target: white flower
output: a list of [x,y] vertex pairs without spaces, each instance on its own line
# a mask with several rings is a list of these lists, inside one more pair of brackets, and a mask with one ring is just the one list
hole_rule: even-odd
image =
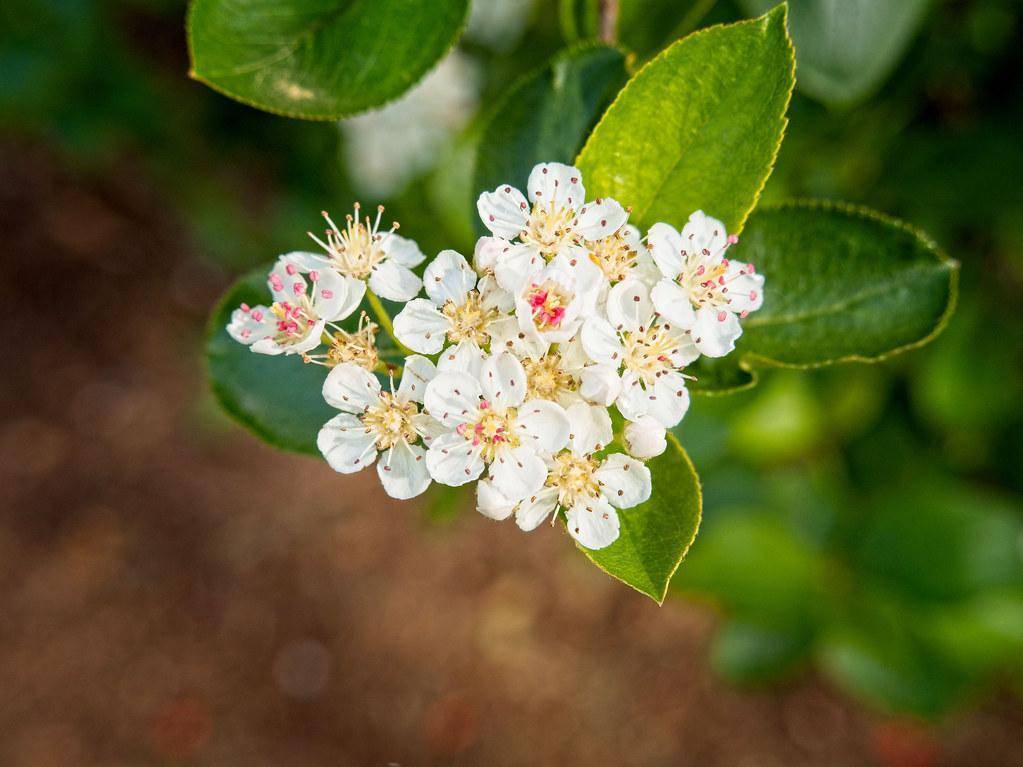
[[379,381],[373,374],[352,363],[339,364],[330,371],[323,385],[323,396],[329,404],[343,411],[325,424],[318,433],[317,444],[331,468],[342,473],[354,473],[372,464],[380,456],[377,466],[379,478],[387,494],[400,500],[420,495],[430,484],[430,476],[424,462],[425,448],[418,442],[427,440],[437,430],[430,417],[420,412],[416,403],[422,403],[428,383],[437,374],[433,363],[424,357],[410,356],[406,361],[400,384],[396,391],[382,391]]
[[606,371],[621,374],[614,401],[622,415],[628,420],[635,421],[648,414],[666,428],[677,425],[689,407],[689,396],[681,369],[699,356],[687,331],[656,317],[646,286],[634,279],[617,284],[610,290],[607,302],[607,319],[600,317],[589,318],[582,327],[581,338],[583,346],[590,358]]
[[696,210],[680,233],[668,224],[658,223],[651,228],[647,238],[652,256],[663,277],[650,293],[656,310],[667,319],[679,326],[690,330],[697,349],[706,356],[719,357],[730,353],[742,331],[739,319],[762,306],[764,277],[756,273],[752,264],[732,262],[724,258],[725,252],[738,239],[733,235],[728,237],[723,223]]
[[567,443],[569,430],[566,412],[557,404],[541,400],[526,400],[526,379],[521,363],[509,353],[501,353],[485,359],[478,378],[464,372],[441,372],[430,382],[425,395],[426,410],[448,430],[432,440],[426,457],[427,466],[433,479],[444,484],[458,486],[477,479],[487,465],[493,486],[506,498],[517,500],[537,491],[543,484],[547,471],[541,455],[559,451]]
[[344,277],[331,270],[319,271],[315,269],[308,272],[308,282],[297,265],[289,262],[287,256],[282,256],[268,276],[268,285],[275,302],[269,307],[261,305],[253,307],[243,304],[233,312],[227,331],[236,341],[251,346],[252,351],[265,354],[305,354],[320,344],[327,323],[343,320],[355,311],[362,299],[365,289],[364,283]]
[[369,288],[379,296],[394,301],[404,302],[414,297],[421,288],[421,280],[410,270],[426,258],[415,242],[397,235],[398,223],[393,223],[390,230],[383,232],[378,231],[384,206],[378,206],[376,219],[371,221],[370,216],[360,217],[360,204],[355,202],[353,214],[347,215],[345,229],[339,228],[325,211],[323,215],[329,226],[325,242],[310,232],[309,236],[327,252],[326,256],[310,253],[289,253],[285,258],[303,270],[330,269],[355,280],[369,280]]
[[363,194],[378,198],[390,198],[404,190],[410,182],[434,167],[475,113],[482,81],[480,68],[472,57],[454,50],[417,84],[396,100],[378,109],[366,112],[341,122],[340,126],[344,136],[343,148],[347,167],[354,187]]
[[515,309],[520,328],[529,335],[538,336],[548,343],[563,343],[575,336],[585,318],[594,314],[600,289],[600,273],[595,269],[580,269],[571,267],[564,256],[560,256],[525,279],[515,296]]
[[584,243],[590,259],[598,266],[607,283],[611,284],[629,279],[636,279],[652,287],[661,276],[659,271],[642,240],[638,229],[629,223],[616,232],[600,240]]
[[557,518],[557,509],[564,509],[569,534],[583,546],[590,549],[601,549],[611,544],[619,537],[620,523],[615,507],[622,509],[633,507],[649,499],[652,490],[650,472],[643,463],[616,452],[601,460],[592,456],[612,439],[611,423],[605,409],[602,419],[594,421],[586,403],[578,403],[567,410],[572,435],[567,449],[547,459],[548,472],[542,488],[516,504],[511,504],[501,497],[498,490],[481,482],[478,488],[478,509],[484,514],[493,518],[505,518],[514,510],[517,525],[524,531],[532,531],[553,514],[552,521]]
[[528,277],[541,269],[546,262],[559,255],[565,256],[571,266],[590,270],[595,267],[582,243],[600,240],[613,234],[625,224],[628,214],[619,203],[609,198],[585,204],[585,192],[579,169],[558,163],[547,163],[534,166],[527,183],[528,201],[519,190],[505,184],[490,192],[483,192],[477,202],[477,209],[484,223],[496,237],[506,242],[494,265],[497,281],[506,290],[517,292]]
[[634,421],[627,422],[623,431],[623,442],[629,454],[642,460],[646,460],[657,456],[663,453],[667,447],[665,427],[653,417],[646,415]]
[[473,0],[465,32],[466,38],[488,46],[498,52],[508,52],[518,41],[528,21],[535,0]]
[[504,325],[503,334],[514,333],[516,326],[514,319],[500,313],[503,291],[482,293],[476,289],[477,275],[462,256],[453,250],[444,250],[428,266],[424,275],[424,285],[428,299],[416,298],[408,302],[405,307],[394,319],[393,328],[399,341],[414,351],[425,354],[438,354],[448,342],[453,345],[444,351],[438,364],[441,370],[459,370],[478,373],[485,355],[483,350],[490,344],[491,336]]

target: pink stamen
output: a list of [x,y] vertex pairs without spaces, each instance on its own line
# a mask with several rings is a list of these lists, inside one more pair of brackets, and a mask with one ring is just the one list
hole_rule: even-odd
[[300,282],[295,282],[293,285],[293,291],[295,295],[302,295],[304,292],[304,285]]
[[717,319],[720,322],[724,322],[727,316],[726,312],[722,310],[718,312]]
[[249,313],[250,309],[249,305],[247,303],[243,303],[239,306],[244,313]]
[[324,288],[321,292],[321,296],[325,299],[331,299],[334,295],[333,291]]
[[257,310],[252,312],[251,316],[253,320],[257,322],[261,322],[264,317],[263,311]]
[[286,273],[290,276],[293,276],[297,271],[296,267],[292,264],[287,264],[285,268]]
[[737,243],[739,239],[738,235],[732,234],[727,237],[727,241],[730,246]]
[[313,270],[309,272],[310,281],[317,282],[320,277],[319,271]]

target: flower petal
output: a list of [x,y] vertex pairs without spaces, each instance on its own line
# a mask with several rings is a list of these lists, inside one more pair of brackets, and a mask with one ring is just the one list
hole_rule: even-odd
[[580,385],[579,392],[582,397],[589,401],[605,407],[609,406],[614,402],[621,392],[622,384],[621,379],[617,371],[617,365],[598,365],[587,365],[580,373]]
[[389,260],[397,264],[410,268],[417,266],[425,260],[425,256],[415,241],[401,236],[392,232],[384,236],[380,244],[381,250],[386,254]]
[[622,374],[622,386],[621,391],[615,401],[616,406],[622,415],[628,420],[637,420],[644,415],[648,414],[651,403],[648,396],[648,391],[639,376],[632,371],[628,370]]
[[565,409],[570,427],[569,434],[569,445],[574,454],[581,456],[587,456],[601,450],[611,442],[613,438],[612,423],[606,407],[594,405],[583,402],[577,402]]
[[757,310],[762,306],[763,296],[764,276],[752,271],[752,265],[731,261],[725,276],[726,280],[729,300],[729,309],[734,312],[752,312]]
[[558,490],[554,488],[545,488],[521,501],[515,511],[515,521],[519,528],[527,532],[534,530],[556,510],[558,503]]
[[424,402],[425,409],[431,415],[449,427],[453,427],[475,416],[478,411],[482,394],[480,385],[474,377],[466,373],[450,371],[439,373],[427,386]]
[[565,447],[568,442],[570,429],[569,419],[565,411],[560,405],[546,400],[532,399],[519,408],[516,423],[517,430],[534,444],[541,452],[549,454],[559,451]]
[[493,272],[495,266],[500,255],[510,244],[507,240],[497,237],[483,236],[478,239],[474,248],[473,261],[473,266],[477,273],[481,275]]
[[636,279],[628,279],[617,284],[611,288],[608,294],[606,309],[608,319],[616,328],[629,332],[633,332],[640,328],[648,328],[653,320],[653,307],[648,288]]
[[316,270],[326,271],[333,268],[331,259],[321,254],[301,251],[293,251],[280,256],[280,260],[286,264],[292,264],[301,272],[308,272]]
[[726,355],[734,349],[736,340],[742,333],[742,329],[736,314],[726,310],[705,306],[696,311],[696,318],[691,332],[695,346],[703,354],[709,357],[721,357]]
[[312,305],[318,316],[327,321],[340,321],[351,315],[359,305],[364,297],[366,286],[364,281],[345,276],[331,269],[314,271],[317,277],[312,286]]
[[647,460],[663,453],[667,447],[665,427],[652,416],[644,416],[635,421],[631,421],[626,423],[623,433],[624,444],[629,453],[634,457],[643,460]]
[[374,268],[369,280],[369,288],[379,296],[392,301],[401,302],[410,301],[418,294],[422,286],[422,280],[407,267],[391,260],[387,260],[380,263]]
[[486,517],[500,521],[508,518],[516,509],[517,501],[508,499],[497,490],[489,478],[485,478],[478,481],[476,489],[477,499],[477,510]]
[[575,230],[585,239],[590,242],[605,238],[613,234],[624,226],[628,217],[628,212],[615,200],[611,198],[602,198],[582,206],[579,210]]
[[328,421],[320,430],[317,437],[317,446],[330,466],[336,471],[347,474],[356,472],[373,463],[377,456],[377,451],[375,437],[361,422],[358,418],[349,413],[341,413]]
[[463,340],[457,344],[444,349],[438,361],[438,370],[443,371],[459,371],[468,373],[475,377],[479,376],[486,355],[475,341]]
[[417,298],[408,302],[399,314],[393,319],[393,328],[396,336],[401,343],[414,351],[424,354],[435,354],[441,351],[446,340],[447,332],[451,326],[450,320],[442,314],[432,302],[426,299]]
[[507,498],[520,500],[539,491],[547,478],[547,467],[531,445],[522,445],[516,448],[507,448],[499,450],[489,468],[489,475],[498,491]]
[[489,401],[490,405],[503,408],[516,407],[524,401],[527,387],[526,375],[521,362],[510,353],[503,352],[489,356],[484,362],[480,374],[480,380],[484,398]]
[[426,462],[429,473],[435,481],[450,486],[460,486],[477,479],[483,471],[484,463],[479,454],[479,450],[468,441],[455,432],[449,432],[432,440],[426,455]]
[[386,493],[393,498],[404,500],[418,496],[426,490],[431,480],[425,461],[426,451],[420,445],[410,446],[406,441],[400,441],[389,450],[382,453],[377,465],[378,476]]
[[728,246],[726,229],[722,222],[706,215],[702,210],[696,210],[689,218],[681,233],[682,246],[688,256],[699,258],[701,261],[708,260],[715,264],[723,255]]
[[652,388],[647,387],[648,402],[647,413],[655,418],[666,428],[671,428],[679,423],[689,408],[690,396],[685,386],[685,380],[681,374],[676,372],[670,372],[659,377]]
[[273,335],[276,327],[274,317],[266,306],[260,305],[253,307],[243,305],[232,312],[231,319],[226,328],[230,336],[240,343],[249,345]]
[[430,299],[439,307],[450,301],[459,306],[464,303],[468,292],[476,285],[476,274],[462,255],[453,250],[442,250],[426,268],[423,280],[425,290]]
[[665,223],[656,223],[649,230],[647,236],[647,242],[650,254],[652,258],[662,275],[669,280],[674,280],[682,271],[684,264],[682,254],[683,246],[681,234],[673,227]]
[[621,364],[624,353],[624,348],[617,332],[607,320],[601,317],[590,317],[582,326],[580,335],[583,346],[590,359],[597,363],[617,369]]
[[621,453],[613,453],[607,457],[594,474],[604,494],[610,503],[618,508],[630,508],[646,501],[650,498],[652,487],[650,470],[641,461]]
[[332,406],[349,413],[361,413],[378,401],[381,389],[379,381],[372,373],[353,363],[342,363],[333,368],[328,374],[323,384],[322,393],[325,400]]
[[695,315],[689,295],[680,285],[673,280],[664,278],[658,281],[654,286],[650,294],[655,310],[663,317],[681,328],[692,328],[695,321]]
[[577,168],[559,163],[540,163],[532,169],[527,184],[528,200],[531,205],[540,204],[546,207],[552,205],[577,210],[585,202],[585,191],[582,181],[581,174]]
[[427,386],[437,374],[437,368],[431,360],[420,355],[409,355],[404,362],[401,379],[397,392],[398,397],[405,401],[411,401],[422,403]]
[[495,320],[487,327],[491,337],[491,349],[495,351],[506,351],[521,359],[528,357],[535,359],[542,357],[550,345],[535,331],[523,330],[520,326],[516,316],[505,316]]
[[515,238],[525,227],[529,211],[529,205],[520,191],[508,185],[503,185],[491,192],[483,192],[477,200],[477,210],[485,226],[496,236],[508,240]]
[[620,524],[617,513],[604,497],[600,497],[578,502],[566,512],[567,529],[570,535],[584,547],[593,550],[605,548],[616,540],[620,533]]
[[535,245],[524,243],[510,245],[499,255],[494,268],[494,274],[499,286],[512,293],[517,293],[530,277],[542,269],[546,262]]
[[267,284],[275,301],[294,303],[297,298],[306,294],[307,285],[297,266],[282,259],[278,259],[268,276]]

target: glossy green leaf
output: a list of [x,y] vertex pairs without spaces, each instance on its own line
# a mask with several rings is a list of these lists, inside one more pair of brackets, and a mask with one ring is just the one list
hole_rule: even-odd
[[695,538],[701,520],[702,502],[699,480],[688,456],[673,435],[669,435],[667,451],[647,463],[652,475],[654,492],[650,500],[638,506],[618,511],[621,527],[620,537],[607,548],[594,551],[580,547],[590,560],[607,573],[649,596],[659,604],[663,602],[670,581]]
[[188,38],[192,64],[192,76],[238,101],[278,114],[309,119],[335,119],[369,109],[394,99],[420,79],[451,48],[465,21],[469,0],[283,0],[192,0],[188,22]]
[[[886,79],[905,51],[925,16],[930,0],[789,0],[789,28],[796,47],[799,86],[802,91],[826,104],[849,105],[866,97]],[[777,0],[741,0],[749,15],[759,14],[776,4]]]
[[304,364],[299,358],[257,354],[231,338],[225,328],[232,312],[242,301],[254,305],[267,302],[269,296],[265,268],[251,272],[234,284],[225,295],[211,317],[206,346],[208,374],[213,391],[219,403],[235,420],[265,441],[279,448],[318,456],[316,437],[320,427],[336,413],[322,398],[321,389],[327,370],[320,365]]
[[[558,55],[540,69],[521,80],[510,90],[494,111],[484,129],[478,151],[474,185],[477,194],[505,183],[524,189],[530,171],[536,163],[556,161],[571,163],[593,126],[627,78],[624,53],[619,49],[597,44],[587,44],[570,49]],[[480,234],[485,230],[478,221]]]
[[785,27],[784,6],[757,20],[704,29],[674,44],[641,69],[625,87],[594,130],[578,158],[589,197],[611,196],[632,209],[631,220],[642,228],[662,220],[680,226],[694,210],[701,209],[725,222],[730,232],[740,230],[771,171],[786,124],[785,115],[794,81],[794,55]]

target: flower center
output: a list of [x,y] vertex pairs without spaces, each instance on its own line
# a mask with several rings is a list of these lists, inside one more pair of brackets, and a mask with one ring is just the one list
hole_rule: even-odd
[[398,400],[394,393],[382,392],[376,404],[366,410],[361,419],[364,426],[375,436],[378,450],[386,450],[403,441],[410,443],[415,442],[418,436],[413,424],[413,417],[419,412],[416,404],[411,401],[403,402]]
[[550,352],[539,359],[526,358],[522,362],[527,378],[527,398],[536,398],[557,401],[559,394],[575,391],[579,385],[575,377],[563,368],[561,355],[556,352]]
[[620,230],[612,235],[602,240],[587,243],[590,253],[590,259],[597,265],[608,280],[613,281],[623,281],[628,276],[628,272],[635,266],[639,253],[629,245],[625,238]]
[[487,400],[482,399],[476,420],[460,424],[455,430],[474,446],[480,448],[483,460],[488,463],[493,461],[500,447],[517,447],[520,443],[519,436],[515,433],[514,424],[517,412],[513,407],[502,410],[494,410]]
[[566,450],[555,457],[545,485],[558,489],[560,506],[571,507],[576,501],[589,498],[595,498],[599,493],[599,485],[594,474],[599,465],[591,458],[578,456]]
[[354,205],[354,213],[346,216],[346,225],[343,229],[337,226],[326,212],[322,213],[329,226],[326,232],[326,243],[310,233],[311,237],[326,250],[335,268],[342,274],[357,279],[365,279],[369,277],[374,267],[387,257],[382,245],[386,238],[398,229],[398,223],[394,222],[390,230],[382,233],[379,229],[384,206],[378,206],[376,219],[372,221],[368,214],[360,219],[360,205],[357,201]]
[[638,374],[648,386],[662,375],[676,369],[670,355],[678,348],[678,342],[669,334],[670,326],[665,323],[644,328],[640,327],[637,331],[623,333],[625,351],[624,364],[626,368]]
[[552,280],[547,280],[541,284],[531,286],[527,291],[525,298],[531,309],[533,321],[538,330],[542,331],[556,329],[560,327],[573,296]]
[[521,241],[535,245],[542,255],[548,260],[558,253],[564,245],[572,244],[578,240],[573,227],[576,216],[574,209],[559,206],[552,202],[547,207],[539,203],[533,205],[529,218],[521,235]]
[[[274,302],[268,310],[277,318],[276,329],[273,339],[276,344],[283,346],[299,343],[307,337],[311,329],[317,323],[317,315],[312,309],[310,302],[304,294],[296,297],[295,302],[283,301]],[[261,321],[262,313],[257,310],[253,310],[252,316],[254,320]]]
[[368,316],[364,311],[360,317],[358,331],[351,333],[341,330],[334,333],[330,338],[330,345],[327,351],[325,364],[330,368],[342,363],[354,363],[367,370],[372,371],[380,361],[376,346],[375,337],[378,326],[369,320]]
[[466,300],[460,305],[456,305],[453,301],[449,300],[443,305],[442,312],[451,322],[451,326],[447,333],[448,340],[452,343],[457,343],[463,340],[473,341],[481,346],[489,342],[490,338],[487,328],[491,321],[497,318],[498,310],[484,307],[478,291],[473,290],[468,293]]
[[[737,241],[737,237],[733,235],[728,238],[727,244],[715,254],[705,248],[697,253],[691,253],[683,249],[682,254],[686,264],[676,281],[686,290],[694,308],[698,309],[706,306],[715,307],[722,307],[731,303],[728,284],[738,277],[748,274],[753,274],[754,268],[752,264],[744,265],[738,273],[729,278],[727,274],[730,264],[728,259],[721,258],[716,264],[708,265],[705,260],[723,253]],[[753,300],[757,299],[755,291],[749,296]]]

